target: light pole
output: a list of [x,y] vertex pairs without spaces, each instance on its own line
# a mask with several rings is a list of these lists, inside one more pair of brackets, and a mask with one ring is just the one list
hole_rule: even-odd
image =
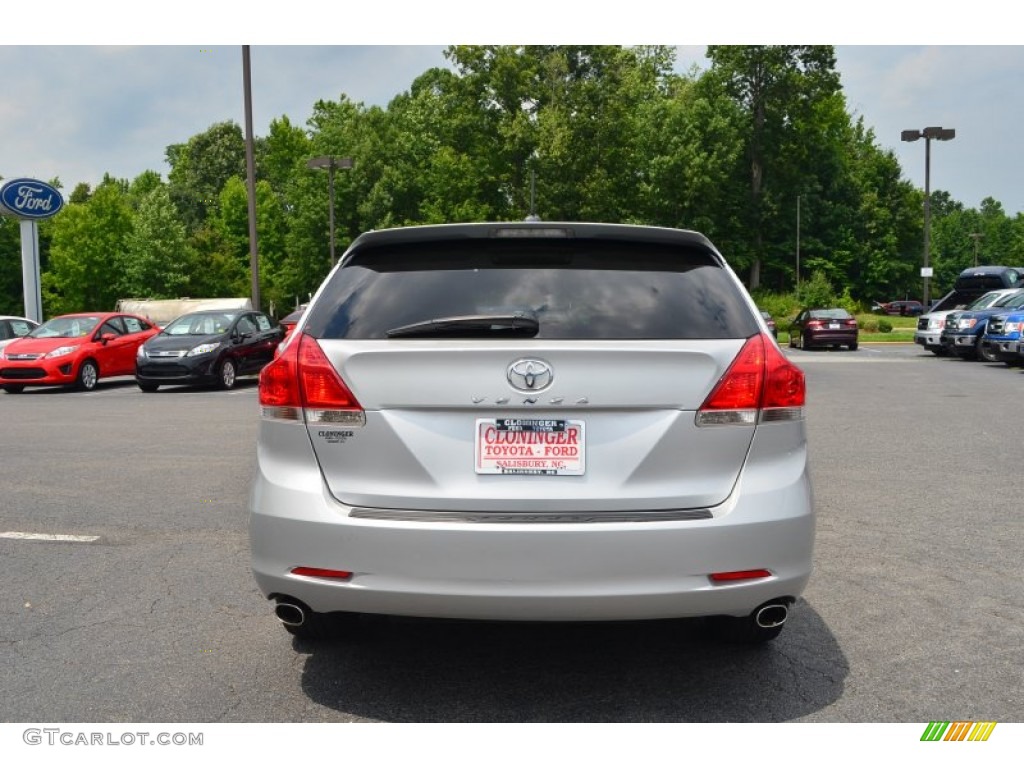
[[913,129],[901,131],[901,141],[912,142],[924,137],[926,144],[925,181],[924,214],[924,245],[922,274],[923,282],[923,304],[927,308],[929,304],[929,281],[932,271],[930,265],[930,143],[932,139],[943,141],[952,140],[955,136],[955,129],[947,129],[940,127],[928,127],[921,130]]
[[979,247],[979,240],[984,237],[983,233],[972,232],[968,234],[974,241],[974,266],[977,267],[978,265]]
[[796,224],[796,290],[799,294],[800,282],[800,247],[801,225],[801,201],[802,195],[797,195]]
[[256,218],[255,168],[253,134],[250,46],[243,46],[243,74],[244,108],[246,132],[245,148],[246,160],[248,199],[247,203],[251,277],[251,300],[254,309],[260,310],[259,263]]
[[307,162],[307,167],[311,169],[328,169],[329,179],[329,217],[330,239],[330,255],[332,267],[336,262],[335,249],[335,222],[334,174],[335,169],[352,169],[354,165],[353,158],[328,156],[317,156]]

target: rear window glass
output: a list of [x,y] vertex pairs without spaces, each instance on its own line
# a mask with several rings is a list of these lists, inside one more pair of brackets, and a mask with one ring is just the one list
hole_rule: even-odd
[[474,241],[367,248],[349,255],[313,308],[305,330],[316,338],[385,339],[389,330],[432,320],[457,317],[523,315],[538,321],[537,339],[702,339],[745,338],[757,332],[759,328],[740,290],[711,253],[661,244],[609,242],[582,240],[556,244],[534,241]]
[[1011,288],[1017,287],[1020,281],[1019,272],[1013,268],[1007,268],[1000,270],[972,272],[966,271],[960,275],[956,281],[954,288],[959,291],[966,291],[981,292],[994,289]]
[[839,308],[829,309],[811,310],[809,314],[812,318],[827,319],[848,319],[852,316],[845,309]]

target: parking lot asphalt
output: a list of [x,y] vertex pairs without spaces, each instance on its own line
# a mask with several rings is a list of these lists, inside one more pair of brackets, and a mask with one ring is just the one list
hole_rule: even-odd
[[4,451],[0,467],[0,532],[85,537],[69,540],[0,537],[0,570],[6,587],[0,597],[0,715],[6,722],[309,722],[332,721],[449,722],[925,722],[935,720],[1024,721],[1024,603],[1017,574],[1024,523],[1016,508],[1021,475],[1018,407],[1024,373],[1004,366],[936,358],[910,345],[864,345],[857,351],[786,351],[807,372],[809,445],[818,519],[814,576],[778,641],[757,649],[711,643],[695,621],[568,625],[474,623],[392,619],[365,622],[356,635],[327,645],[306,645],[282,631],[249,574],[246,505],[257,423],[255,387],[250,381],[231,393],[169,388],[145,395],[129,380],[103,381],[93,393],[43,390],[0,396]]

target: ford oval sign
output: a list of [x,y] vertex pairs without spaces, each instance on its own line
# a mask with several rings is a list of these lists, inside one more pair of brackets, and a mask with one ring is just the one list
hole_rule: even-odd
[[0,187],[0,211],[18,218],[35,220],[48,218],[56,214],[63,207],[63,199],[59,191],[50,185],[36,179],[20,178],[5,182]]

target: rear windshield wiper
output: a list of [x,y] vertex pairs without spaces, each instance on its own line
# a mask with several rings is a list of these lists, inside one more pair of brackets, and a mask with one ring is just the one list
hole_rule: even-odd
[[522,315],[477,315],[448,317],[423,321],[391,329],[386,332],[387,338],[408,337],[450,337],[477,338],[491,336],[510,336],[530,338],[536,335],[539,329],[539,323],[536,319]]

